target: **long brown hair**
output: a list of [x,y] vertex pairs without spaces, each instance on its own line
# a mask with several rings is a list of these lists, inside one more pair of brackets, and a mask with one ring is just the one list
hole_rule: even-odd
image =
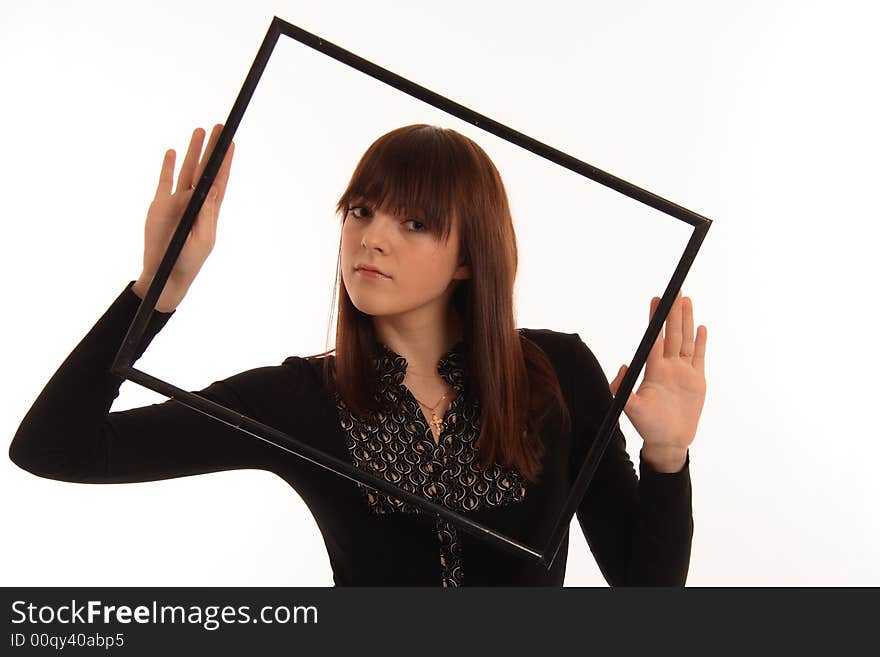
[[[538,431],[555,403],[560,410],[563,423],[570,428],[570,418],[555,371],[544,351],[517,330],[514,315],[514,285],[517,268],[517,245],[507,196],[500,174],[484,150],[472,140],[451,129],[421,123],[397,128],[378,138],[362,156],[335,208],[344,223],[349,207],[366,200],[374,207],[397,216],[414,210],[442,242],[448,241],[452,221],[457,221],[463,264],[470,266],[471,277],[458,283],[451,300],[463,323],[464,359],[470,389],[480,397],[479,466],[486,468],[497,462],[504,467],[515,467],[527,480],[538,482],[545,448]],[[341,276],[341,239],[333,304],[339,289],[335,348],[306,358],[320,358],[335,350],[335,373],[325,357],[323,372],[325,384],[336,390],[355,415],[362,418],[377,410],[375,394],[378,385],[373,358],[378,357],[372,319],[353,305]]]

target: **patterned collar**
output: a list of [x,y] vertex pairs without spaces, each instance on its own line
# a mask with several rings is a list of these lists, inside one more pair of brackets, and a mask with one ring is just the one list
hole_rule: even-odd
[[[437,371],[444,380],[458,392],[465,390],[466,376],[464,345],[463,338],[439,359],[437,366]],[[376,343],[379,356],[376,366],[379,371],[381,381],[385,385],[402,386],[408,364],[406,359],[394,351],[382,342],[377,340]]]

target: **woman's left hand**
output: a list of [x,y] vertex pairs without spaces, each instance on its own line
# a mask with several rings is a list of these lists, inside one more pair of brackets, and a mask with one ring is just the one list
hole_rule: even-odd
[[[681,296],[680,291],[667,317],[664,331],[660,332],[647,358],[644,378],[637,391],[631,393],[624,408],[625,413],[644,441],[642,456],[649,455],[654,463],[664,463],[672,467],[684,464],[688,448],[694,440],[706,393],[705,360],[707,329],[701,324],[694,339],[693,305],[690,298]],[[610,385],[611,392],[615,395],[628,368],[624,364]],[[661,298],[655,297],[651,299],[649,320],[653,316]]]

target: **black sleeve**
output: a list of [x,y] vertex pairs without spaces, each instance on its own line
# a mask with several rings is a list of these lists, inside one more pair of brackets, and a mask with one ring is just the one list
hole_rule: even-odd
[[[78,483],[125,483],[150,481],[225,470],[254,468],[270,470],[278,448],[170,399],[165,402],[118,412],[108,412],[124,379],[110,373],[109,369],[141,301],[131,288],[135,281],[131,281],[56,371],[21,422],[9,448],[9,459],[26,471],[45,478]],[[248,416],[251,412],[237,391],[236,381],[258,384],[257,374],[274,368],[261,368],[218,381],[195,393]],[[143,340],[136,352],[138,359],[158,332],[176,311],[168,313],[154,312]]]
[[[654,471],[640,456],[639,479],[626,450],[625,439],[618,422],[608,446],[577,510],[577,517],[589,546],[606,581],[612,586],[685,586],[689,567],[693,529],[689,451],[683,469],[672,474]],[[573,476],[577,475],[604,416],[613,399],[601,365],[577,333],[576,337],[572,389],[574,404],[574,444],[572,468]]]

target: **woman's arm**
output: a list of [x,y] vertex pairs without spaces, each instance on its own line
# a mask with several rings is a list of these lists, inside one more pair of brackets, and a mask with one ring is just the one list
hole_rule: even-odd
[[[232,469],[253,468],[270,470],[279,458],[279,449],[173,400],[118,412],[108,412],[124,379],[110,373],[109,368],[141,301],[132,289],[132,280],[53,375],[22,421],[9,448],[9,458],[20,467],[41,477],[77,483],[125,483],[149,481]],[[271,376],[277,378],[279,369],[266,367],[244,372],[194,392],[238,412],[253,417],[253,411],[242,397],[242,391],[268,384]],[[141,356],[154,337],[176,311],[166,313],[154,313],[136,357]]]
[[[611,586],[684,586],[687,578],[693,532],[693,525],[689,455],[680,471],[667,473],[654,470],[640,454],[639,478],[627,453],[624,436],[617,422],[611,440],[577,510],[577,518],[602,574]],[[572,456],[572,477],[577,475],[612,398],[609,386],[600,364],[578,334],[573,334],[575,338],[572,357],[573,371],[570,389],[573,401],[574,450]]]

